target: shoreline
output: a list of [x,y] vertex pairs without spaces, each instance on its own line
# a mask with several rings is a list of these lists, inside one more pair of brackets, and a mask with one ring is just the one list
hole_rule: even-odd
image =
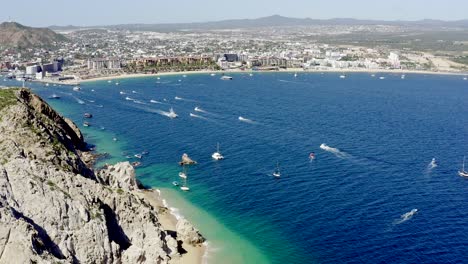
[[80,83],[86,83],[100,81],[123,79],[128,79],[148,77],[170,76],[202,74],[210,74],[249,73],[318,73],[364,73],[375,74],[379,73],[412,74],[447,75],[448,76],[468,76],[468,72],[465,73],[461,72],[448,72],[426,71],[421,70],[383,69],[331,69],[317,70],[319,69],[305,70],[302,68],[291,68],[287,69],[284,69],[268,71],[241,70],[229,70],[225,71],[221,70],[210,70],[188,71],[183,71],[163,72],[151,74],[137,73],[139,74],[126,74],[111,76],[104,76],[77,81]]
[[[159,189],[142,189],[141,192],[137,192],[137,195],[144,198],[158,213],[158,219],[163,229],[167,231],[176,231],[176,225],[179,218],[182,218],[175,215],[167,204],[164,198],[163,198]],[[201,246],[184,245],[184,248],[187,252],[180,257],[175,263],[186,264],[199,264],[206,263],[204,258],[207,251],[206,242]]]

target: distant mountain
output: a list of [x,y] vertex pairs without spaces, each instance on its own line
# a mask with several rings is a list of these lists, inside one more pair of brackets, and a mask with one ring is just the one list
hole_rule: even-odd
[[[410,26],[440,28],[450,28],[459,27],[468,29],[468,20],[451,21],[433,20],[405,21],[362,20],[349,18],[320,19],[304,18],[293,18],[276,15],[254,19],[242,19],[226,20],[211,22],[183,23],[151,24],[127,24],[99,26],[84,27],[87,28],[96,28],[119,29],[130,30],[153,31],[167,31],[190,30],[203,30],[226,29],[243,29],[267,27],[302,26],[331,25],[389,25]],[[59,30],[71,30],[79,28],[75,26],[68,26],[62,27],[58,26],[54,26],[50,29]]]
[[46,28],[35,28],[24,26],[18,23],[14,22],[5,22],[0,24],[0,46],[7,47],[22,48],[35,47],[39,46],[46,47],[53,45],[56,43],[68,40],[62,35],[55,32],[50,29]]

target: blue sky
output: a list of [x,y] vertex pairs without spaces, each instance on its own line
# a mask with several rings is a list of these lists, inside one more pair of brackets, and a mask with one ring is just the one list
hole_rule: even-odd
[[468,0],[309,0],[237,0],[233,1],[211,0],[74,0],[24,0],[18,1],[0,0],[0,21],[6,21],[10,19],[31,26],[68,25],[99,25],[133,23],[165,23],[210,21],[239,18],[254,18],[276,14],[294,17],[329,18],[350,18],[396,20],[415,20],[427,18],[449,20],[468,19]]

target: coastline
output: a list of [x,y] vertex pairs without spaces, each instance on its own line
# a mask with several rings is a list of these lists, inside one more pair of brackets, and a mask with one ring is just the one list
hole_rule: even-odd
[[[140,192],[137,192],[137,195],[145,199],[158,213],[158,219],[163,229],[167,231],[176,231],[176,226],[178,219],[178,217],[172,213],[172,212],[165,202],[165,199],[161,195],[161,191],[158,189],[144,189]],[[180,259],[175,263],[186,264],[198,264],[207,263],[203,259],[205,255],[206,249],[206,242],[201,246],[194,246],[187,244],[186,246],[184,243],[184,248],[187,252],[181,255]]]
[[224,71],[220,70],[210,70],[188,71],[163,72],[152,74],[146,74],[142,73],[134,74],[126,74],[111,76],[105,76],[87,79],[78,81],[81,83],[86,83],[98,81],[125,79],[149,77],[184,75],[205,74],[212,74],[247,73],[318,73],[366,73],[375,74],[379,73],[412,74],[445,75],[452,76],[468,76],[468,72],[465,73],[461,72],[443,72],[433,71],[413,70],[393,69],[395,70],[387,69],[353,69],[349,68],[345,69],[330,69],[322,70],[314,69],[305,70],[302,68],[290,68],[286,69],[282,69],[273,71],[255,71],[250,69],[248,70],[241,70],[237,69]]

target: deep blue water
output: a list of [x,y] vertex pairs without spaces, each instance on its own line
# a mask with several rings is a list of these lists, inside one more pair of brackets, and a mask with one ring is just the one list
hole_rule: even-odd
[[[114,154],[114,158],[125,160],[125,156],[147,150],[151,153],[143,159],[143,166],[137,170],[140,179],[145,185],[170,187],[178,168],[176,163],[184,151],[200,163],[189,171],[191,192],[183,194],[190,202],[212,214],[232,230],[255,244],[274,263],[467,263],[468,237],[468,180],[456,175],[464,155],[468,155],[468,82],[457,76],[407,75],[404,81],[399,75],[385,74],[386,80],[373,79],[369,74],[349,74],[346,79],[339,79],[337,74],[300,74],[296,79],[290,73],[265,73],[251,77],[246,74],[234,74],[234,81],[224,81],[206,74],[182,76],[165,76],[157,83],[156,77],[120,80],[119,87],[105,81],[83,84],[81,92],[73,92],[70,87],[46,87],[36,84],[31,85],[39,94],[48,97],[53,91],[63,97],[56,102],[48,100],[81,125],[83,112],[93,112],[92,127],[82,129],[90,134],[101,127],[119,139],[125,139],[125,153]],[[220,162],[210,160],[218,141],[226,159]],[[171,105],[180,117],[173,120],[157,113],[160,109],[167,112]],[[277,161],[281,163],[282,177],[277,179],[271,176]],[[403,222],[399,216],[414,209],[420,210],[411,218]],[[323,143],[337,150],[328,152],[318,147]],[[427,168],[433,157],[439,165],[432,169]],[[316,152],[317,159],[309,163],[309,152]],[[238,116],[251,119],[252,123],[240,122]],[[205,109],[206,113],[193,111],[195,106]],[[126,95],[142,103],[125,100]],[[190,112],[205,118],[189,117]],[[151,99],[165,103],[159,104],[149,103]]]

